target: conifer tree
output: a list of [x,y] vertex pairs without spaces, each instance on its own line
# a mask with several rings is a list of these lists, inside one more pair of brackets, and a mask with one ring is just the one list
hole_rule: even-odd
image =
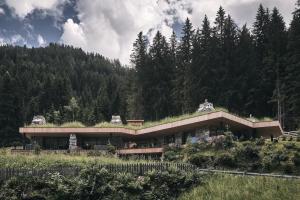
[[0,100],[0,146],[8,145],[13,141],[19,138],[18,129],[19,126],[22,125],[19,113],[20,109],[19,104],[20,103],[18,98],[17,91],[17,87],[15,83],[15,81],[11,76],[9,72],[8,71],[4,74],[0,90],[1,97]]
[[189,97],[188,92],[190,90],[189,87],[191,87],[189,80],[188,82],[189,76],[192,73],[190,68],[191,62],[192,43],[192,39],[194,31],[191,23],[189,19],[187,18],[184,25],[182,29],[182,35],[180,43],[178,47],[177,62],[176,71],[175,84],[176,86],[174,91],[175,99],[175,104],[178,112],[181,113],[191,112],[191,107],[192,101]]
[[285,88],[286,94],[287,114],[285,118],[286,126],[293,130],[300,127],[300,69],[300,1],[297,1],[296,8],[293,14],[293,18],[291,22],[290,27],[288,31],[287,57],[287,69],[285,83],[286,83]]
[[145,110],[144,106],[145,106],[146,102],[144,97],[147,92],[148,88],[147,87],[149,83],[149,77],[147,76],[151,75],[151,72],[147,65],[148,60],[147,45],[147,41],[145,37],[142,32],[140,32],[137,39],[136,40],[133,45],[133,51],[131,55],[131,61],[135,68],[135,72],[134,83],[132,86],[132,90],[136,93],[130,97],[132,100],[128,101],[131,103],[134,103],[134,105],[130,105],[128,106],[136,110],[131,112],[134,116],[131,117],[143,119]]

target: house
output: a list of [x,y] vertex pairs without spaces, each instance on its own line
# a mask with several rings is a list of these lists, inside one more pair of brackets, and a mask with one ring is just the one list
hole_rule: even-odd
[[[215,136],[221,135],[228,130],[238,137],[260,137],[271,138],[281,136],[283,131],[278,121],[260,121],[243,118],[222,110],[214,109],[212,105],[205,102],[206,105],[199,105],[206,111],[200,111],[184,117],[174,119],[164,123],[153,123],[147,126],[143,120],[129,120],[130,125],[120,125],[119,117],[115,116],[111,127],[85,127],[77,128],[57,127],[49,128],[36,126],[30,127],[21,127],[19,130],[22,135],[28,138],[35,143],[37,143],[44,149],[105,149],[107,144],[111,144],[115,146],[119,155],[138,154],[150,154],[161,155],[163,151],[163,147],[170,144],[178,146],[184,145],[188,142],[197,142],[201,140],[206,140]],[[117,120],[118,125],[114,125]]]

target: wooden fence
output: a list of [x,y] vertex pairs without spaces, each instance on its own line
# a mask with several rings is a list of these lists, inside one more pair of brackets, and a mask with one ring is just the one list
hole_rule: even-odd
[[[94,166],[100,168],[104,168],[112,173],[116,173],[120,172],[125,173],[130,173],[139,175],[143,175],[148,172],[153,170],[160,171],[165,171],[169,168],[175,168],[181,170],[194,172],[196,170],[196,166],[190,164],[182,163],[162,163],[156,162],[158,163],[141,163],[119,164],[98,164]],[[33,169],[11,168],[0,168],[0,180],[5,180],[11,177],[16,176],[41,176],[57,172],[62,175],[67,176],[76,176],[80,174],[81,168],[77,167],[62,167],[58,168],[40,169],[31,168]]]
[[[99,168],[104,168],[110,172],[115,173],[121,172],[122,173],[130,173],[139,175],[143,175],[148,172],[153,170],[160,171],[165,171],[169,168],[175,168],[180,170],[192,172],[209,173],[217,173],[237,175],[248,176],[261,176],[281,178],[285,178],[300,179],[300,176],[282,175],[263,173],[244,172],[238,171],[229,171],[209,169],[201,169],[196,167],[195,165],[183,163],[162,163],[156,162],[158,163],[141,163],[119,164],[97,164],[96,167]],[[40,169],[31,169],[9,168],[0,168],[0,180],[6,180],[12,177],[17,176],[42,176],[56,172],[62,175],[67,176],[76,176],[80,174],[81,168],[77,167],[60,167],[62,168]]]

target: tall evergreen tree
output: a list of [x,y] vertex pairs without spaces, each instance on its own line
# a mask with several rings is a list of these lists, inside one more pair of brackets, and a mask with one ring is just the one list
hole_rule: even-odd
[[287,57],[287,69],[285,83],[286,83],[285,88],[287,99],[286,98],[287,110],[286,108],[287,114],[285,119],[287,127],[293,130],[300,127],[300,78],[299,80],[300,74],[300,1],[297,1],[296,8],[293,14],[293,18],[291,22],[290,27],[288,31]]
[[175,103],[178,113],[184,113],[189,112],[191,111],[191,107],[192,101],[189,97],[188,92],[190,91],[190,87],[189,76],[192,72],[190,67],[191,63],[192,41],[193,33],[194,31],[191,23],[189,19],[187,18],[184,25],[182,29],[182,35],[180,43],[178,47],[177,60],[176,72],[175,83],[176,86],[174,92],[175,99]]
[[0,140],[1,138],[0,146],[3,146],[8,145],[13,141],[19,138],[18,129],[19,126],[22,125],[19,113],[20,109],[19,105],[20,105],[19,99],[17,93],[17,85],[15,84],[15,80],[11,77],[10,73],[8,71],[4,74],[0,90],[1,97],[0,100]]
[[269,42],[267,50],[267,55],[264,61],[265,71],[264,76],[265,85],[267,86],[265,95],[270,96],[270,102],[273,109],[271,115],[277,115],[277,118],[283,126],[283,94],[284,96],[283,89],[283,81],[285,74],[286,69],[285,68],[286,64],[285,62],[285,58],[287,42],[287,34],[284,20],[277,8],[274,8],[271,14],[271,17],[269,27],[270,30],[268,38]]
[[232,100],[233,103],[232,108],[233,112],[238,112],[246,116],[250,114],[254,114],[253,110],[255,98],[255,89],[257,88],[256,81],[257,79],[256,68],[254,43],[253,38],[249,30],[245,24],[238,34],[238,40],[236,50],[236,55],[235,62],[236,68],[234,73],[236,77],[233,79],[233,83],[232,88],[234,88],[234,92],[232,96],[236,99]]
[[[268,10],[266,9],[260,4],[257,12],[256,19],[253,26],[253,34],[255,43],[256,59],[256,73],[258,77],[257,79],[256,85],[260,85],[258,86],[253,93],[254,94],[253,98],[253,103],[254,107],[252,108],[255,113],[253,114],[260,116],[267,115],[269,116],[272,105],[270,102],[270,91],[273,92],[272,88],[265,83],[266,75],[266,71],[268,71],[264,65],[264,61],[267,55],[267,48],[269,43],[268,38],[269,40],[269,32],[270,16]],[[268,92],[269,95],[265,95],[265,92]]]
[[133,111],[132,112],[132,117],[137,118],[143,118],[145,110],[146,98],[145,100],[144,96],[147,92],[148,88],[147,87],[151,78],[147,77],[151,75],[151,71],[150,70],[147,66],[148,60],[147,45],[147,41],[145,37],[142,32],[140,32],[137,39],[136,40],[133,45],[133,51],[131,55],[131,61],[135,68],[135,72],[134,83],[132,86],[132,90],[136,93],[130,97],[129,98],[129,102],[134,104],[135,105],[130,105],[128,106],[135,110]]
[[172,111],[171,92],[172,88],[173,68],[171,58],[171,52],[169,52],[169,47],[167,42],[164,36],[158,31],[155,36],[153,40],[152,44],[149,50],[150,62],[149,68],[151,66],[152,75],[151,82],[148,87],[148,91],[151,91],[146,98],[150,105],[149,109],[147,113],[151,113],[151,110],[154,111],[150,119],[159,119],[166,116],[170,115]]

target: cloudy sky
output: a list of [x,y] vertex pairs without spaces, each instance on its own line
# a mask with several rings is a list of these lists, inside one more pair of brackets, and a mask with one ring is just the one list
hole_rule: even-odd
[[132,45],[139,31],[142,31],[151,39],[156,31],[160,30],[165,36],[169,37],[173,29],[180,35],[180,28],[184,20],[189,17],[195,27],[199,27],[206,13],[211,21],[215,18],[215,14],[219,6],[222,5],[228,14],[232,16],[236,23],[240,26],[247,23],[250,27],[253,23],[257,9],[260,3],[271,9],[275,6],[279,9],[285,20],[288,26],[292,17],[291,13],[293,12],[296,0],[0,0],[0,45],[6,44],[36,46],[45,46],[50,42],[57,42],[80,47],[84,50],[90,52],[96,52],[113,59],[116,58],[125,64],[129,64],[129,56],[131,52]]

